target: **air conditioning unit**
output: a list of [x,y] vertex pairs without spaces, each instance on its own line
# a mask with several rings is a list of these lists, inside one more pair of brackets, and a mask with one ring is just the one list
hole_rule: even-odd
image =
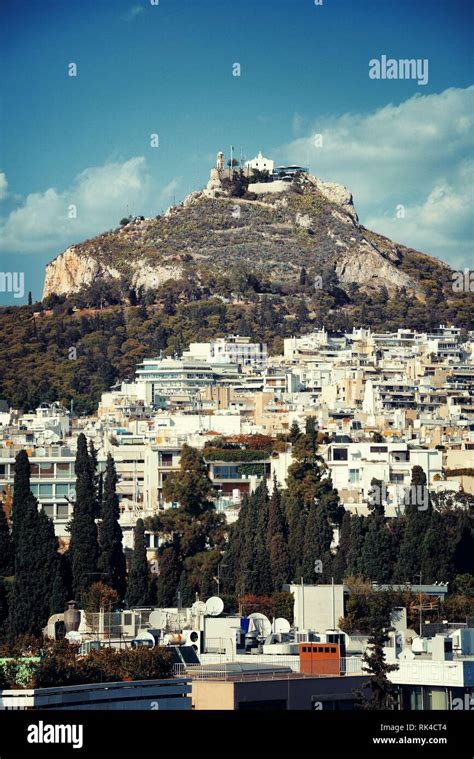
[[184,639],[184,643],[181,645],[191,646],[195,652],[199,654],[203,652],[203,636],[202,632],[198,630],[193,629],[191,630],[183,630],[182,632]]

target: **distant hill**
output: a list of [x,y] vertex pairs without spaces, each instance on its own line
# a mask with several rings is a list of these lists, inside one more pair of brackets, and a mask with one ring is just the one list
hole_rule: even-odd
[[124,220],[121,227],[69,248],[47,266],[43,302],[29,306],[0,308],[0,396],[16,407],[31,409],[43,401],[73,402],[77,413],[94,412],[101,393],[117,380],[134,376],[135,365],[147,356],[180,354],[193,341],[203,341],[234,333],[267,343],[271,353],[282,352],[284,337],[310,332],[323,326],[330,331],[348,331],[361,326],[384,332],[401,328],[431,330],[445,322],[466,329],[473,329],[473,293],[453,291],[451,269],[438,260],[388,240],[360,226],[350,193],[339,185],[321,183],[316,177],[298,178],[292,183],[249,184],[236,175],[233,180],[212,177],[207,187],[154,220]]
[[[199,287],[210,289],[211,294],[222,295],[218,288],[213,292],[212,279],[235,273],[257,276],[262,289],[285,295],[285,289],[298,282],[303,266],[309,281],[324,291],[329,279],[349,295],[355,286],[368,291],[385,287],[390,292],[404,288],[410,295],[423,296],[422,270],[429,268],[437,276],[450,281],[450,268],[438,260],[396,243],[363,227],[359,222],[349,192],[342,186],[323,182],[309,175],[303,175],[291,183],[249,184],[242,197],[232,196],[236,189],[230,184],[193,193],[180,205],[172,208],[156,219],[131,221],[120,228],[70,247],[46,267],[44,298],[52,294],[69,295],[99,279],[142,291],[158,288],[166,282],[188,276]],[[240,293],[238,282],[231,281],[231,293]]]

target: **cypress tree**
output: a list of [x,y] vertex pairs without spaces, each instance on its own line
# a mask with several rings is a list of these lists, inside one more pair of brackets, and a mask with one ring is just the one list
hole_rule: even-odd
[[293,581],[299,581],[302,571],[303,550],[306,528],[306,524],[307,514],[300,497],[292,497],[285,494],[285,499],[287,503],[288,527],[288,543],[290,563],[290,575]]
[[14,568],[14,561],[13,540],[10,531],[5,513],[2,505],[0,502],[0,578],[10,576],[13,574]]
[[15,577],[12,590],[12,602],[10,606],[8,625],[11,635],[40,634],[50,615],[51,605],[52,586],[55,579],[58,557],[57,550],[58,546],[53,525],[44,512],[38,510],[38,503],[30,491],[30,466],[26,452],[22,451],[16,456],[13,507],[13,516],[14,567]]
[[350,576],[359,576],[363,574],[363,569],[361,559],[365,536],[365,518],[361,516],[352,516],[351,521],[350,543],[347,555],[347,574]]
[[255,492],[248,497],[248,505],[243,526],[243,531],[244,539],[242,549],[242,556],[239,574],[236,584],[236,591],[238,595],[243,595],[247,593],[255,593],[258,585],[258,580],[259,570],[256,559],[255,550],[255,537],[258,527],[258,501]]
[[390,581],[391,575],[391,568],[388,559],[390,555],[390,537],[385,525],[384,518],[373,514],[367,518],[366,527],[366,531],[360,560],[361,566],[361,572],[364,577],[374,582],[381,583],[386,583]]
[[221,574],[223,583],[228,592],[234,592],[239,582],[242,571],[242,555],[246,537],[245,532],[246,521],[248,517],[249,503],[248,495],[244,494],[240,508],[238,518],[234,524],[230,526],[230,532],[229,539]]
[[21,541],[15,552],[15,576],[9,622],[10,631],[14,635],[31,634],[39,636],[52,611],[53,589],[56,582],[59,564],[58,545],[52,521],[47,517],[44,511],[38,511],[38,504],[35,498],[30,494],[22,522]]
[[268,491],[265,478],[259,485],[255,492],[257,515],[257,528],[254,538],[254,552],[256,568],[256,583],[253,592],[257,595],[266,595],[272,592],[273,586],[271,571],[270,558],[268,547],[269,504]]
[[146,606],[148,603],[150,588],[149,570],[147,558],[144,523],[142,519],[138,519],[134,531],[134,551],[128,581],[126,596],[129,607],[139,606]]
[[340,533],[338,549],[334,560],[333,567],[334,579],[336,583],[342,583],[345,577],[348,573],[348,553],[350,549],[351,539],[351,512],[345,511],[342,522]]
[[16,455],[14,469],[14,487],[13,494],[12,511],[11,515],[13,528],[12,529],[13,541],[16,548],[20,543],[20,538],[22,527],[22,523],[28,507],[30,492],[30,464],[26,450],[22,450]]
[[98,460],[97,451],[92,440],[89,442],[89,458],[91,467],[95,497],[94,512],[94,517],[99,518],[101,514],[102,486],[102,473],[98,474]]
[[78,438],[75,467],[76,477],[76,499],[71,526],[71,536],[69,549],[73,584],[73,591],[76,601],[80,604],[82,595],[93,582],[97,581],[98,573],[97,565],[98,557],[98,547],[97,528],[95,523],[96,505],[96,496],[94,480],[94,474],[87,448],[86,437],[81,433]]
[[405,527],[404,533],[401,543],[397,564],[395,568],[395,578],[401,582],[413,582],[417,574],[421,571],[422,561],[422,552],[421,548],[431,523],[432,509],[426,484],[426,476],[422,468],[415,465],[412,470],[411,488],[405,498],[405,513],[404,517]]
[[[306,529],[303,552],[303,567],[302,565],[303,576],[306,582],[313,582],[320,583],[323,579],[323,572],[326,576],[331,573],[327,564],[331,562],[329,555],[329,550],[332,542],[333,532],[331,525],[329,524],[327,510],[325,505],[320,503],[311,505],[307,522]],[[317,566],[316,561],[322,562],[322,572],[316,571]]]
[[120,510],[118,497],[116,491],[117,476],[113,457],[108,453],[104,485],[102,509],[102,521],[99,531],[99,544],[100,552],[98,567],[102,575],[102,580],[116,591],[122,602],[126,588],[126,564],[122,544],[122,530],[119,523]]
[[281,502],[281,494],[275,478],[274,483],[273,492],[269,504],[268,533],[268,546],[273,590],[280,591],[283,584],[290,581],[290,564],[287,540],[286,525],[284,520]]
[[182,570],[182,563],[175,546],[169,546],[163,550],[159,563],[159,574],[157,586],[157,601],[159,606],[164,607],[175,607],[177,604],[177,592]]

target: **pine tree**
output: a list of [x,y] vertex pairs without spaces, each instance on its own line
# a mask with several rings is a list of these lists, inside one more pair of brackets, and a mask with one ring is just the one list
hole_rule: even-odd
[[81,604],[81,597],[91,584],[98,580],[98,571],[97,564],[99,551],[95,516],[97,508],[94,474],[87,448],[86,436],[82,433],[78,436],[75,467],[76,477],[76,499],[71,527],[71,536],[69,549],[73,582],[73,593],[77,602]]
[[184,444],[181,451],[180,464],[180,472],[169,476],[166,480],[163,487],[163,495],[166,501],[178,501],[182,509],[192,516],[196,517],[214,506],[210,498],[214,491],[208,475],[206,465],[202,456],[196,449]]
[[301,433],[299,426],[296,420],[294,420],[290,428],[288,437],[289,443],[290,441],[293,445],[299,437],[300,437]]
[[368,683],[363,690],[358,690],[359,708],[367,710],[392,710],[396,708],[397,702],[397,687],[388,679],[387,674],[398,669],[398,664],[388,664],[385,660],[384,647],[388,641],[388,637],[384,629],[375,629],[368,640],[368,647],[363,656],[364,665],[362,670],[371,675]]
[[2,505],[0,503],[0,578],[11,576],[14,570],[14,560],[13,541],[8,524],[4,510]]
[[142,519],[138,519],[134,531],[134,552],[130,571],[128,581],[126,596],[129,607],[137,607],[146,606],[149,601],[150,588],[149,571],[146,547],[144,523]]
[[281,494],[275,478],[273,485],[273,492],[269,504],[268,529],[268,547],[272,581],[274,591],[280,591],[283,584],[290,582],[290,564],[286,526],[283,514],[281,502]]
[[119,523],[120,514],[118,497],[116,491],[117,476],[114,461],[110,453],[108,454],[106,466],[102,508],[102,520],[99,532],[99,546],[100,552],[98,566],[103,581],[116,591],[121,602],[126,591],[126,564],[122,544],[122,530]]

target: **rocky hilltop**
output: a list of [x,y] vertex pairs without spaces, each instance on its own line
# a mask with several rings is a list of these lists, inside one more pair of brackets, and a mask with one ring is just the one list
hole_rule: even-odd
[[343,291],[355,285],[364,290],[376,290],[385,287],[390,294],[401,288],[416,296],[422,291],[416,273],[425,261],[449,272],[449,268],[437,260],[398,244],[363,227],[359,222],[350,192],[344,186],[324,182],[309,174],[299,175],[291,182],[278,180],[273,182],[243,183],[223,177],[223,172],[213,168],[207,187],[188,196],[182,203],[153,219],[135,218],[115,230],[70,247],[47,265],[43,297],[76,293],[96,281],[126,281],[130,287],[144,291],[157,288],[168,280],[179,280],[184,273],[198,284],[213,275],[223,275],[233,269],[254,273],[262,280],[282,286],[297,281],[303,267],[309,278],[321,283],[329,271]]

